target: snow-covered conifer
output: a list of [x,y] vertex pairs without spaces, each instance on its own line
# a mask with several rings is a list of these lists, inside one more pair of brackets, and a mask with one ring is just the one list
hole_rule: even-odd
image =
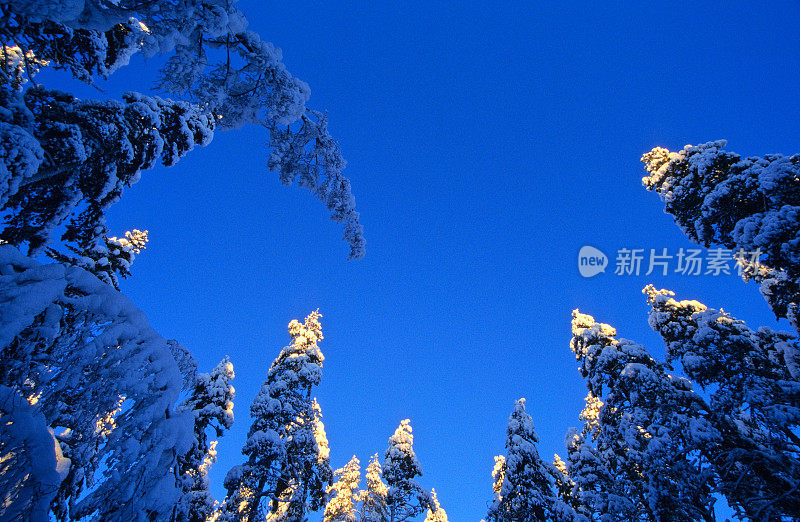
[[495,461],[491,475],[493,480],[492,487],[494,498],[493,502],[499,502],[501,498],[501,493],[505,477],[506,465],[505,457],[502,455],[493,457]]
[[697,301],[673,299],[674,293],[648,286],[644,290],[651,308],[649,323],[663,338],[666,344],[668,361],[679,361],[689,377],[710,390],[710,419],[724,436],[719,443],[702,448],[714,464],[721,481],[720,489],[731,505],[751,519],[769,519],[781,516],[800,517],[800,502],[794,493],[800,485],[800,439],[796,434],[800,425],[800,352],[795,338],[786,332],[777,332],[765,327],[753,331],[743,322],[720,310],[710,309]]
[[[616,338],[616,332],[611,326],[595,322],[593,318],[575,310],[573,314],[573,339],[571,344],[592,396],[602,398],[597,427],[594,433],[601,462],[611,474],[615,490],[633,503],[633,511],[621,515],[630,519],[676,517],[682,520],[714,520],[713,503],[714,472],[702,453],[702,449],[719,442],[722,436],[708,419],[708,409],[701,397],[694,393],[688,380],[668,374],[663,365],[652,358],[643,346],[629,340]],[[601,497],[595,509],[611,509],[614,504]]]
[[727,142],[720,140],[695,146],[688,145],[677,153],[658,147],[641,157],[648,175],[642,179],[645,187],[658,193],[665,204],[665,210],[693,241],[706,246],[719,245],[736,253],[762,253],[759,263],[765,265],[765,270],[752,269],[744,275],[761,283],[762,293],[778,317],[787,317],[796,330],[800,328],[798,309],[800,305],[800,251],[796,245],[800,232],[800,153],[789,157],[779,154],[743,158],[735,153],[723,150]]
[[176,507],[174,521],[203,522],[214,512],[214,500],[211,494],[208,476],[209,469],[216,459],[216,440],[209,441],[207,429],[211,427],[218,438],[233,425],[233,401],[236,394],[231,382],[234,377],[233,366],[226,356],[209,374],[203,373],[197,374],[189,396],[180,406],[180,410],[190,412],[194,418],[194,440],[191,449],[179,459],[178,468],[183,494]]
[[125,232],[124,238],[106,237],[100,242],[93,243],[87,250],[82,251],[71,245],[66,245],[67,250],[71,251],[73,255],[63,253],[53,248],[48,248],[47,255],[60,262],[80,267],[94,274],[103,281],[112,285],[119,290],[119,277],[125,278],[131,275],[130,268],[135,258],[146,246],[148,239],[148,231],[134,230]]
[[[55,226],[69,219],[72,229],[64,239],[83,252],[102,248],[104,212],[120,198],[121,189],[137,181],[140,171],[151,167],[161,155],[164,165],[171,165],[195,145],[208,144],[214,128],[235,129],[251,123],[267,129],[272,150],[268,164],[286,185],[296,182],[322,200],[335,221],[343,223],[352,258],[364,256],[364,238],[348,180],[342,174],[345,163],[327,128],[327,115],[305,108],[311,92],[307,84],[291,75],[282,62],[281,51],[248,29],[246,17],[230,2],[197,0],[156,2],[120,1],[35,0],[3,3],[3,45],[0,81],[0,134],[3,138],[0,157],[0,202],[13,220],[2,232],[3,239],[17,245],[26,241],[34,252],[48,243]],[[168,59],[157,80],[160,89],[187,101],[175,101],[128,93],[140,104],[75,99],[68,94],[40,88],[33,80],[38,69],[48,67],[66,70],[79,80],[90,83],[113,74],[139,52],[147,57],[162,53]]]
[[361,478],[359,460],[354,456],[344,467],[337,469],[334,473],[334,482],[328,489],[329,499],[325,507],[324,516],[324,522],[355,522],[357,518],[357,503],[359,499],[358,487]]
[[626,497],[624,492],[614,480],[607,464],[592,441],[600,435],[600,411],[603,405],[601,400],[590,393],[585,397],[585,405],[579,417],[584,423],[581,432],[574,428],[569,429],[565,438],[565,446],[567,450],[567,460],[563,464],[566,469],[563,480],[560,485],[561,496],[576,511],[576,520],[593,520],[593,512],[619,518],[633,517],[635,505]]
[[431,492],[431,507],[427,511],[425,522],[448,522],[448,518],[446,512],[440,505],[434,488]]
[[518,399],[508,421],[506,443],[506,457],[497,459],[493,473],[495,497],[486,517],[488,522],[527,522],[551,520],[561,521],[572,520],[574,513],[558,496],[554,489],[554,470],[541,459],[536,448],[538,441],[531,416],[525,411],[525,399]]
[[382,469],[377,453],[371,457],[371,458],[366,470],[366,488],[359,493],[359,500],[361,504],[360,519],[363,522],[384,522],[389,520],[389,511],[387,505],[388,488],[382,478]]
[[3,496],[3,501],[0,505],[0,520],[28,520],[34,522],[48,522],[51,503],[68,472],[71,462],[64,458],[59,444],[47,424],[43,414],[12,388],[0,385],[0,490]]
[[264,517],[274,520],[302,521],[309,511],[320,509],[324,504],[326,489],[332,478],[328,447],[318,403],[311,397],[312,389],[320,383],[323,356],[317,344],[323,337],[318,312],[312,312],[303,323],[292,319],[288,327],[292,343],[283,349],[270,368],[266,380],[252,403],[250,410],[253,421],[242,452],[248,459],[243,465],[232,468],[224,481],[229,494],[220,516],[239,521],[254,521]]
[[11,245],[0,245],[0,334],[0,384],[12,389],[35,407],[54,436],[64,457],[70,460],[69,470],[57,489],[52,505],[52,515],[57,521],[91,517],[104,520],[138,520],[144,517],[156,519],[169,517],[180,494],[175,475],[176,457],[186,453],[191,446],[192,416],[175,408],[181,389],[182,377],[170,345],[150,328],[144,315],[117,291],[82,269],[56,263],[43,265],[23,255]]
[[585,432],[579,432],[572,427],[564,438],[567,451],[567,459],[565,463],[571,488],[562,498],[572,506],[576,513],[576,520],[594,520],[602,516],[618,520],[635,519],[635,505],[625,495],[621,485],[616,482],[603,457]]
[[564,504],[573,510],[571,519],[576,520],[586,520],[580,516],[582,505],[577,495],[578,490],[576,485],[569,472],[567,464],[558,454],[555,454],[553,462],[550,468],[552,474],[554,478],[554,491]]
[[422,469],[413,449],[413,436],[410,420],[404,419],[400,424],[388,441],[389,445],[385,454],[383,476],[388,487],[386,502],[389,513],[389,522],[400,522],[411,519],[425,511],[431,504],[430,494],[419,485],[415,478],[422,475]]
[[[102,272],[111,262],[107,256],[122,245],[121,241],[107,240],[105,216],[108,209],[121,198],[124,189],[138,180],[142,170],[152,168],[159,161],[169,167],[196,146],[210,143],[216,123],[211,115],[188,102],[167,100],[128,92],[121,101],[78,100],[71,95],[34,86],[22,93],[9,92],[0,98],[22,115],[4,122],[9,130],[27,138],[31,146],[41,151],[41,160],[33,153],[22,154],[17,144],[13,164],[7,162],[4,171],[9,178],[0,184],[10,187],[4,194],[0,193],[4,221],[0,236],[5,242],[18,246],[27,245],[30,253],[37,253],[50,243],[57,228],[65,224],[61,238],[84,264],[97,264],[93,272]],[[141,238],[127,238],[133,248],[142,243]],[[121,264],[107,269],[124,273],[125,265]]]
[[[201,471],[196,486],[205,491],[204,474],[214,457],[214,445],[199,435],[195,410],[176,406],[182,389],[189,390],[196,379],[196,365],[185,349],[153,332],[141,312],[104,282],[116,287],[146,242],[146,232],[130,231],[122,238],[109,237],[105,213],[144,172],[158,163],[170,167],[196,146],[208,145],[216,128],[234,129],[246,124],[261,125],[269,135],[271,151],[267,166],[287,185],[296,182],[322,201],[335,221],[342,222],[352,258],[364,255],[364,239],[340,151],[327,129],[327,115],[306,109],[310,88],[285,70],[279,50],[246,28],[248,22],[233,2],[212,0],[160,1],[29,0],[1,2],[3,47],[0,53],[0,296],[0,384],[35,407],[30,415],[9,417],[8,434],[29,433],[33,445],[47,439],[41,429],[22,430],[23,419],[43,417],[68,466],[67,476],[45,472],[52,459],[42,459],[42,468],[30,475],[31,492],[59,477],[49,516],[56,519],[157,520],[180,516],[187,467]],[[280,470],[279,493],[293,496],[291,501],[267,500],[303,511],[297,499],[319,508],[329,476],[328,451],[319,406],[310,400],[305,421],[281,432],[290,442],[277,448],[288,455],[315,453],[315,465],[291,459]],[[129,91],[117,99],[83,99],[39,84],[38,70],[48,67],[67,71],[88,84],[112,74],[138,53],[147,57],[161,53],[167,61],[158,84],[176,100]],[[38,495],[35,509],[22,495],[7,499],[6,508],[17,513],[37,511],[52,492]],[[19,253],[22,248],[30,256],[47,251],[57,262],[44,267]],[[218,428],[226,426],[225,415],[208,420]],[[293,484],[302,475],[302,492]],[[2,453],[0,462],[16,462]]]
[[177,364],[182,377],[182,390],[188,391],[192,388],[195,382],[197,373],[197,362],[188,349],[173,339],[167,340],[167,344],[171,353]]

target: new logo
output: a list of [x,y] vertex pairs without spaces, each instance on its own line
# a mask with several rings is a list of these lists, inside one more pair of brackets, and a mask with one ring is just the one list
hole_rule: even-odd
[[586,278],[592,277],[606,270],[608,263],[608,257],[601,251],[594,247],[586,245],[580,249],[578,257],[578,268],[581,275]]

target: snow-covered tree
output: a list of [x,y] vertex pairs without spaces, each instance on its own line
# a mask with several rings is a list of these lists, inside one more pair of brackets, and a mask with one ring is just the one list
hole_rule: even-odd
[[[551,468],[554,479],[554,490],[556,494],[572,511],[569,518],[577,522],[585,522],[589,520],[588,512],[580,498],[580,488],[570,474],[569,465],[556,453]],[[565,438],[565,443],[569,440]]]
[[448,522],[448,518],[446,512],[440,505],[434,488],[431,492],[431,507],[427,511],[425,522]]
[[[677,153],[658,147],[641,157],[648,175],[642,179],[645,187],[658,193],[665,204],[665,211],[672,215],[684,233],[694,241],[705,246],[718,245],[741,255],[743,264],[750,265],[743,275],[760,283],[762,292],[776,316],[788,318],[791,324],[800,332],[800,250],[796,247],[800,234],[800,153],[789,157],[778,154],[744,158],[737,154],[723,150],[727,142],[722,140],[695,146],[688,145]],[[754,252],[762,253],[759,263],[763,267],[753,266],[750,258]]]
[[188,102],[167,100],[136,93],[127,93],[122,100],[79,100],[68,94],[39,87],[16,92],[0,84],[1,125],[0,132],[6,131],[3,142],[5,165],[0,171],[0,205],[3,221],[0,239],[16,246],[27,244],[30,254],[38,253],[51,242],[53,234],[63,225],[62,240],[77,254],[82,266],[96,272],[122,267],[107,267],[109,254],[119,246],[106,243],[105,212],[122,197],[123,190],[138,180],[142,170],[152,168],[158,161],[169,167],[196,146],[210,143],[216,123],[212,115]]
[[194,440],[190,451],[179,458],[179,470],[183,495],[176,507],[174,519],[179,521],[196,522],[203,522],[210,517],[214,510],[214,499],[210,492],[208,474],[210,467],[216,460],[216,440],[209,440],[207,431],[210,427],[218,438],[233,425],[233,401],[236,394],[231,382],[234,377],[233,365],[226,356],[210,373],[197,373],[189,397],[178,407],[182,411],[191,412],[194,418]]
[[[0,352],[0,385],[11,389],[33,407],[34,419],[42,415],[45,428],[51,430],[62,456],[70,461],[69,469],[58,486],[52,505],[52,515],[57,521],[92,517],[103,520],[167,519],[181,495],[177,473],[177,458],[191,448],[193,421],[190,414],[176,409],[183,379],[171,345],[152,330],[143,314],[118,292],[83,269],[59,264],[42,265],[9,245],[0,246]],[[31,430],[31,445],[44,436],[41,423],[37,421],[36,434]],[[5,427],[15,434],[26,428],[23,424]],[[58,458],[42,453],[42,466]],[[5,452],[0,459],[4,462],[11,455]],[[13,500],[8,509],[17,510]]]
[[424,490],[414,478],[422,475],[422,469],[413,449],[413,436],[410,420],[404,419],[389,439],[384,461],[383,476],[388,487],[386,502],[389,516],[388,522],[401,522],[412,518],[422,513],[431,506],[431,500],[430,493]]
[[601,514],[608,519],[622,519],[634,511],[634,506],[615,482],[607,465],[593,441],[599,434],[599,425],[600,411],[603,405],[601,400],[590,393],[585,397],[585,406],[578,418],[584,422],[581,432],[572,427],[566,432],[565,443],[567,460],[563,464],[555,463],[563,478],[555,477],[561,498],[576,511],[576,520],[593,520],[599,517],[592,514]]
[[[99,0],[0,0],[0,223],[0,385],[9,401],[25,400],[31,408],[4,413],[9,444],[3,446],[0,461],[24,471],[31,462],[38,465],[26,475],[31,494],[4,496],[4,513],[39,513],[49,502],[51,519],[154,520],[204,516],[186,514],[197,506],[205,514],[210,502],[205,474],[216,449],[203,433],[209,425],[219,430],[230,425],[225,396],[204,397],[219,406],[214,414],[198,402],[176,406],[182,389],[187,390],[195,383],[196,364],[184,348],[155,334],[142,314],[114,290],[147,240],[146,232],[134,230],[119,238],[109,236],[105,213],[144,172],[158,163],[171,167],[194,147],[209,144],[215,130],[260,124],[269,135],[270,153],[267,164],[285,186],[296,182],[323,201],[334,220],[343,223],[352,258],[364,255],[364,239],[339,148],[327,130],[327,115],[307,109],[309,87],[285,70],[279,50],[248,29],[246,17],[228,0],[103,1]],[[285,430],[287,460],[281,464],[276,495],[293,495],[285,503],[272,496],[269,501],[303,512],[300,504],[320,507],[329,475],[325,434],[318,405],[310,400],[305,421]],[[167,60],[157,84],[169,98],[128,91],[118,99],[83,99],[39,84],[38,70],[48,67],[65,71],[87,84],[113,74],[139,52],[146,57],[161,53]],[[40,448],[51,437],[58,445],[38,463],[16,445],[23,435]],[[58,262],[44,266],[19,253],[22,249],[30,256],[45,252]],[[292,456],[311,452],[318,461],[309,468]]]
[[323,339],[319,312],[312,312],[303,323],[293,319],[288,326],[292,343],[283,349],[271,366],[266,379],[250,408],[253,421],[242,452],[248,459],[245,464],[232,468],[224,481],[229,494],[220,514],[221,520],[253,521],[263,519],[289,521],[303,521],[308,512],[320,509],[324,504],[327,488],[333,475],[329,462],[329,452],[319,406],[311,394],[314,387],[321,381],[323,357],[317,343]]
[[324,522],[355,522],[357,518],[357,504],[359,500],[359,483],[361,479],[359,460],[354,456],[344,467],[337,469],[334,473],[334,482],[328,489],[329,498],[324,511]]
[[492,488],[494,495],[493,502],[499,502],[502,497],[501,493],[505,477],[506,465],[505,457],[502,455],[493,457],[495,461],[491,475],[493,480],[492,484]]
[[100,279],[112,285],[119,290],[119,277],[125,278],[131,275],[130,268],[136,256],[145,248],[148,241],[148,231],[135,230],[125,232],[124,238],[110,237],[104,237],[100,248],[93,247],[82,251],[70,245],[66,246],[67,250],[72,251],[72,255],[63,253],[53,248],[48,248],[47,255],[60,262],[77,266],[95,274]]
[[565,465],[568,475],[567,490],[561,496],[576,511],[576,520],[596,520],[600,519],[611,520],[626,520],[634,511],[634,505],[623,493],[614,480],[611,472],[601,454],[586,433],[572,428],[567,433],[565,440],[567,459]]
[[[141,171],[153,167],[158,160],[169,167],[195,146],[209,143],[215,128],[235,129],[247,124],[262,125],[268,133],[271,150],[268,164],[284,184],[299,183],[323,201],[334,220],[343,223],[352,258],[364,255],[364,240],[349,182],[342,174],[345,163],[336,144],[327,130],[327,115],[305,108],[310,92],[308,85],[292,76],[283,65],[281,51],[246,28],[249,22],[230,0],[169,0],[160,2],[80,0],[35,0],[22,2],[6,0],[0,3],[3,50],[0,63],[0,205],[6,217],[0,238],[15,245],[27,244],[32,253],[45,248],[60,225],[67,225],[61,237],[84,257],[101,260],[106,235],[104,213],[119,199],[124,188],[138,181]],[[78,100],[72,95],[38,86],[36,72],[44,66],[63,70],[89,84],[124,67],[137,52],[147,57],[163,53],[168,59],[157,81],[161,90],[179,101],[130,92],[120,100]]]
[[60,445],[56,440],[43,415],[14,389],[0,385],[0,475],[0,491],[4,500],[0,505],[0,520],[28,520],[34,522],[48,522],[51,503],[69,470],[70,460],[63,457]]
[[[611,475],[615,498],[603,499],[603,487],[594,494],[600,501],[592,510],[603,514],[602,510],[615,509],[617,497],[627,498],[633,505],[621,504],[625,511],[608,513],[618,519],[637,520],[714,520],[714,471],[702,449],[720,442],[722,436],[709,420],[709,409],[701,397],[692,391],[689,381],[669,374],[661,363],[654,360],[642,346],[629,340],[616,338],[616,331],[609,325],[595,322],[593,318],[575,310],[573,314],[571,348],[575,354],[592,396],[602,400],[594,433],[600,462]],[[584,450],[575,449],[576,455],[582,459]],[[592,459],[591,451],[586,457]]]
[[573,484],[569,477],[569,475],[566,464],[558,454],[554,454],[553,467],[558,472],[555,476],[555,480],[556,490],[561,498],[568,498],[573,488]]
[[719,443],[703,448],[720,476],[720,490],[738,511],[754,520],[769,520],[782,516],[800,518],[800,438],[797,434],[800,429],[800,352],[796,339],[786,332],[776,332],[764,326],[754,331],[743,322],[720,310],[710,309],[695,300],[676,301],[673,292],[655,289],[651,284],[644,291],[651,306],[649,324],[665,339],[668,361],[680,361],[686,375],[710,391],[710,419],[723,436]]
[[366,488],[359,492],[359,500],[361,504],[360,513],[360,520],[363,522],[384,522],[389,520],[389,511],[387,505],[388,488],[382,478],[382,469],[377,453],[371,457],[371,458],[366,470]]
[[554,467],[542,461],[536,448],[538,437],[535,432],[532,418],[525,410],[525,398],[516,401],[514,409],[508,420],[506,443],[506,457],[497,458],[493,473],[495,497],[486,517],[487,522],[509,522],[560,521],[573,520],[574,514],[570,507],[565,504],[555,491]]

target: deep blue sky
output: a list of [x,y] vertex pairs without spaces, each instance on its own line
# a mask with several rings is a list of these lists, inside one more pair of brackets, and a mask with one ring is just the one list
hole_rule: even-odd
[[[500,7],[484,2],[373,3],[356,8],[333,2],[241,2],[240,6],[260,35],[283,49],[287,68],[312,86],[311,107],[329,111],[331,130],[343,149],[368,241],[366,259],[348,262],[340,228],[329,220],[323,206],[304,190],[283,188],[266,167],[265,133],[257,128],[218,133],[210,146],[195,151],[173,168],[148,171],[113,210],[109,222],[116,233],[135,227],[149,229],[151,241],[122,287],[162,335],[185,343],[207,371],[227,353],[236,367],[236,426],[220,443],[220,458],[213,475],[218,496],[225,471],[242,460],[239,453],[249,427],[248,407],[275,356],[288,341],[285,324],[317,308],[323,313],[325,367],[318,393],[336,468],[357,454],[365,467],[371,454],[382,453],[400,419],[411,418],[426,488],[434,487],[453,522],[481,519],[491,498],[492,457],[503,452],[506,421],[516,398],[526,397],[541,440],[541,455],[563,454],[563,435],[577,420],[586,391],[569,348],[571,310],[577,307],[662,355],[662,342],[648,329],[641,287],[650,282],[731,312],[755,326],[776,323],[754,286],[741,283],[735,276],[616,277],[611,271],[586,280],[577,272],[577,251],[589,243],[613,257],[619,248],[691,247],[653,194],[642,189],[640,155],[658,144],[672,149],[720,138],[728,139],[730,149],[745,155],[798,152],[800,5],[796,2],[692,2],[690,6],[647,2],[563,6],[552,3],[514,2]],[[140,88],[141,73],[157,64],[138,61],[104,88]]]

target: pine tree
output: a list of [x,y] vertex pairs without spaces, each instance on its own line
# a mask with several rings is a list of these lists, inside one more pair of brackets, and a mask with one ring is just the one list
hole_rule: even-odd
[[214,499],[210,492],[208,474],[210,467],[216,460],[216,440],[209,441],[207,431],[210,427],[218,438],[233,425],[233,401],[236,394],[231,382],[234,377],[233,366],[226,356],[209,374],[201,373],[196,376],[190,395],[180,406],[180,410],[191,412],[194,418],[194,440],[190,451],[179,459],[179,475],[184,493],[176,508],[175,521],[203,522],[209,518],[214,510]]
[[360,519],[363,522],[384,522],[389,520],[389,512],[387,504],[388,488],[382,478],[382,469],[377,453],[370,460],[366,470],[366,488],[359,493],[359,500],[361,504]]
[[760,252],[762,268],[750,266],[744,277],[761,283],[761,290],[777,317],[787,317],[796,330],[800,328],[798,310],[800,303],[800,252],[795,245],[800,234],[800,154],[787,157],[779,154],[742,158],[737,154],[723,150],[727,142],[721,140],[696,146],[687,145],[682,151],[674,152],[658,147],[641,157],[648,175],[642,179],[645,187],[658,193],[665,204],[665,211],[672,215],[684,233],[694,241],[705,246],[720,245],[742,255],[745,266],[752,252]]
[[486,517],[489,522],[526,522],[552,520],[573,520],[571,511],[554,491],[554,470],[542,461],[535,446],[538,442],[538,437],[535,433],[532,418],[525,411],[525,399],[518,399],[508,422],[506,444],[507,456],[497,458],[493,473],[495,497]]
[[754,520],[770,520],[779,516],[800,517],[800,503],[796,492],[800,486],[800,439],[796,434],[800,424],[800,352],[795,338],[786,332],[777,332],[765,327],[753,331],[743,322],[720,310],[709,309],[697,301],[676,301],[673,292],[655,289],[651,284],[643,290],[651,307],[649,323],[665,339],[668,361],[680,361],[687,376],[710,390],[710,418],[718,430],[724,435],[720,443],[703,448],[715,466],[721,481],[720,490],[740,513]]
[[344,467],[337,469],[334,473],[335,482],[328,488],[328,493],[330,497],[325,507],[324,516],[324,522],[355,522],[357,519],[357,503],[359,499],[360,466],[359,460],[354,456]]
[[[709,445],[720,443],[721,435],[708,419],[709,409],[701,397],[694,393],[688,380],[670,375],[661,363],[654,360],[642,346],[628,340],[616,338],[616,332],[611,326],[595,322],[593,318],[576,310],[573,314],[573,339],[571,344],[592,396],[602,398],[596,434],[599,455],[613,478],[614,488],[621,488],[622,496],[633,502],[634,512],[618,514],[632,520],[714,520],[713,503],[714,471],[701,451]],[[610,504],[601,498],[600,506]]]
[[440,506],[435,490],[431,490],[431,506],[428,510],[426,515],[425,522],[448,522],[448,518],[446,513],[444,509]]
[[422,470],[413,448],[413,436],[410,420],[404,419],[389,440],[389,445],[385,454],[383,476],[388,487],[386,502],[389,514],[388,522],[400,522],[411,519],[425,511],[431,504],[430,494],[419,485],[415,478],[422,475]]
[[270,368],[266,380],[252,403],[250,410],[253,421],[242,453],[249,458],[245,464],[231,469],[224,482],[229,494],[220,517],[240,521],[254,521],[264,516],[271,520],[302,521],[308,512],[320,509],[324,504],[326,489],[333,477],[329,462],[329,452],[319,407],[311,395],[313,388],[320,383],[323,355],[316,344],[323,339],[319,312],[312,312],[302,323],[292,319],[288,327],[292,343],[283,349]]

